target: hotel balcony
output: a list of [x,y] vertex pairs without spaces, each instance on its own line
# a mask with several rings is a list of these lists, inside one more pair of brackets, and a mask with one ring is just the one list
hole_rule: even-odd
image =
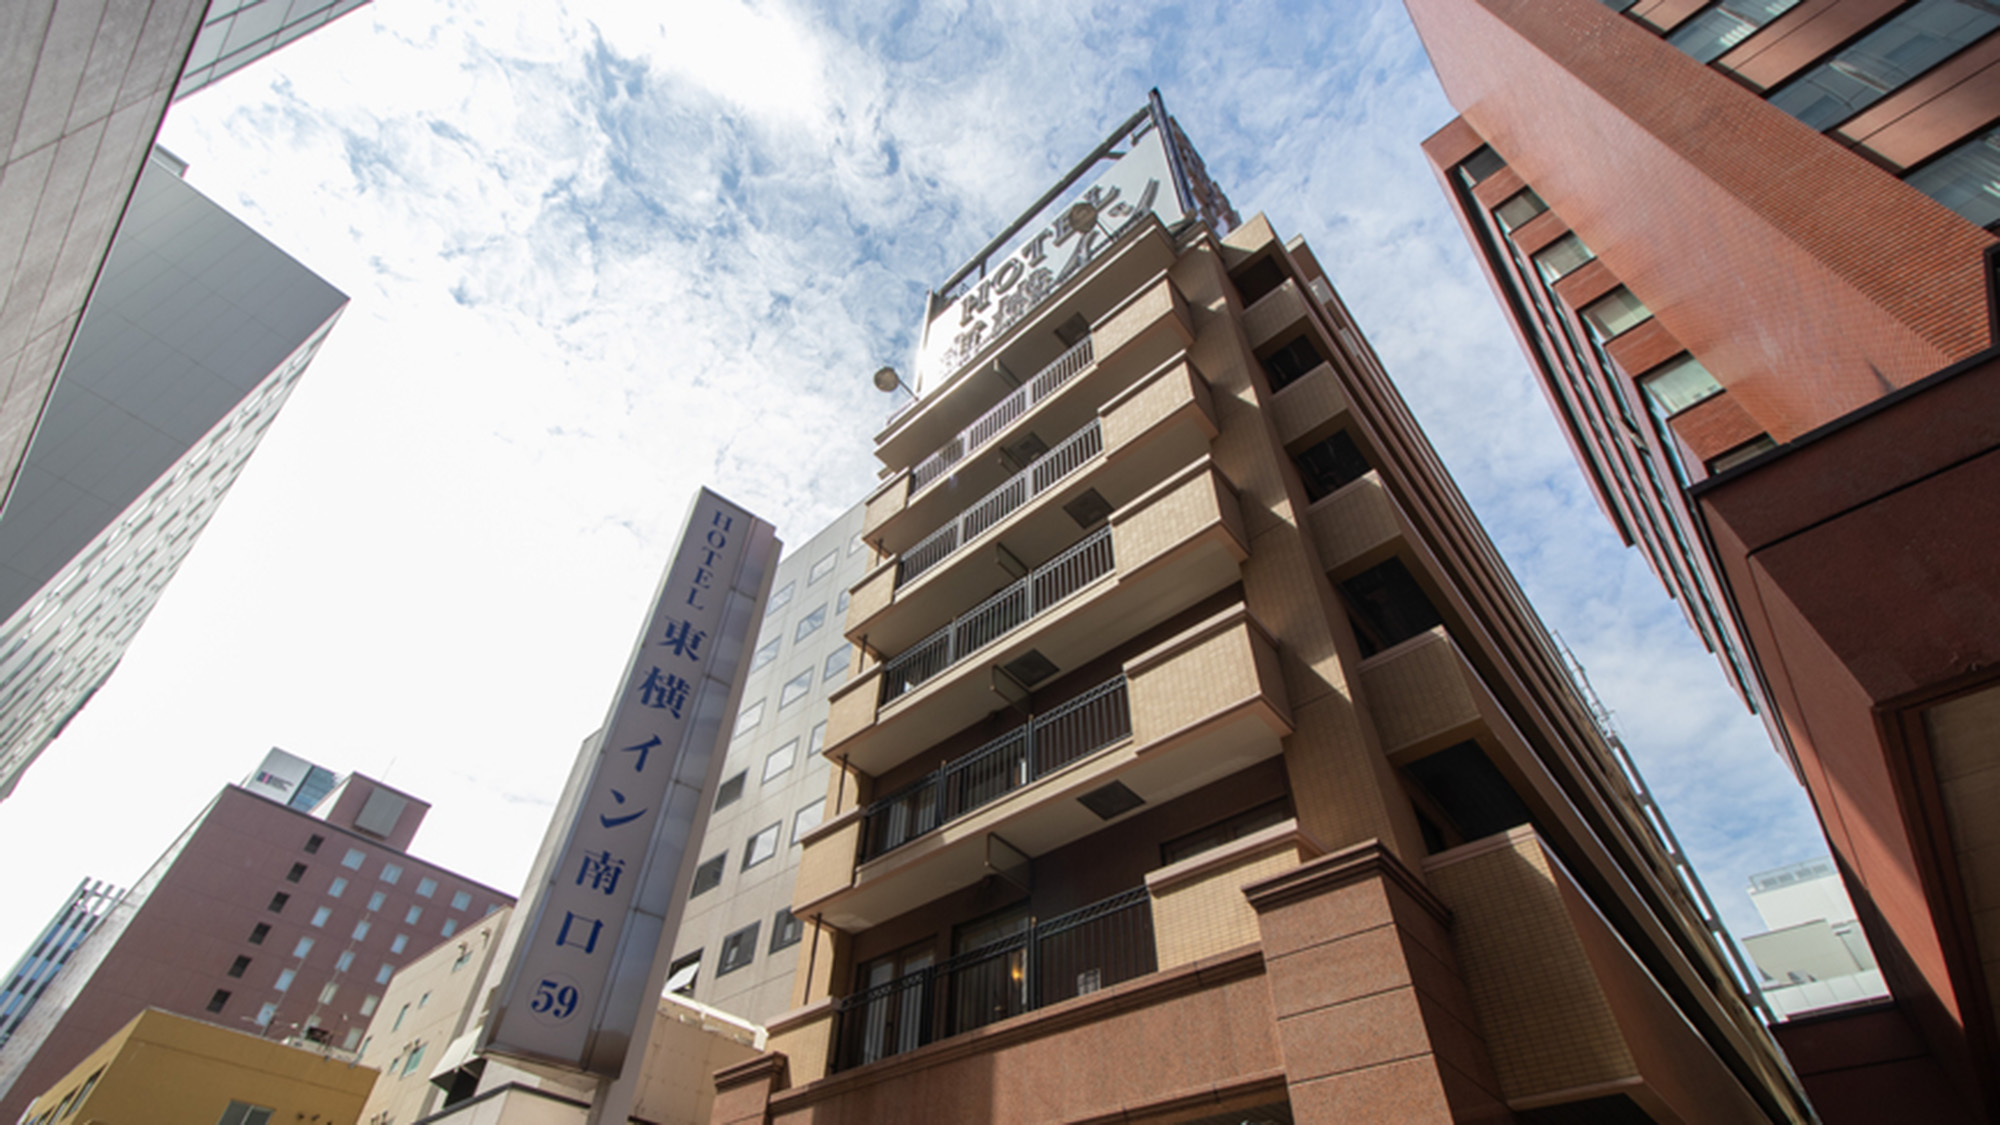
[[863,536],[888,555],[902,555],[966,507],[968,498],[985,495],[1037,457],[1062,435],[1074,433],[1187,347],[1194,338],[1186,305],[1161,266],[1157,275],[1091,324],[1083,337],[1021,379],[1006,373],[991,387],[964,385],[927,395],[922,413],[956,417],[958,406],[977,404],[978,412],[950,432],[929,434],[930,445],[911,448],[909,426],[900,429],[876,451],[889,466],[912,466],[893,475],[868,498]]
[[909,645],[890,649],[869,633],[868,648],[883,655],[831,695],[826,752],[869,775],[879,775],[1063,671],[1075,668],[1237,582],[1248,550],[1235,491],[1204,456],[1110,513],[1108,523],[999,591],[942,621],[910,611],[899,637],[910,637]]
[[1452,946],[1508,1107],[1520,1112],[1539,1110],[1588,1114],[1622,1094],[1656,1121],[1718,1122],[1768,1119],[1603,915],[1533,827],[1524,826],[1432,856],[1423,865],[1428,884],[1452,912]]
[[867,929],[984,878],[995,869],[1016,866],[1088,836],[1129,812],[1162,804],[1281,753],[1281,739],[1292,731],[1274,644],[1239,603],[1126,661],[1120,674],[942,766],[919,780],[828,820],[807,837],[793,909],[848,932]]
[[1022,470],[962,508],[920,542],[885,560],[854,586],[846,626],[849,638],[877,652],[901,652],[950,619],[952,610],[981,600],[1020,572],[1017,560],[1051,558],[1074,540],[1079,526],[1088,528],[1109,513],[1123,508],[1207,452],[1216,430],[1209,387],[1192,366],[1177,358],[1147,374]]

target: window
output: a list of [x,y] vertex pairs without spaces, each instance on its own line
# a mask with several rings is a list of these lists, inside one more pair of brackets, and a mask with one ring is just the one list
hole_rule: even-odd
[[362,920],[356,924],[352,933],[353,939],[357,941],[365,940],[369,932],[371,924],[366,920]]
[[852,596],[850,590],[842,589],[837,596],[835,606],[835,616],[845,615]]
[[792,843],[799,843],[803,836],[823,822],[825,802],[823,798],[800,810],[795,816],[792,834]]
[[828,655],[823,665],[822,678],[824,682],[830,683],[844,676],[847,670],[852,650],[851,644],[843,643],[840,647]]
[[848,552],[850,556],[862,549],[865,543],[861,533],[857,533],[850,541]]
[[391,949],[392,954],[400,954],[404,952],[408,944],[408,935],[404,934],[399,934],[392,940]]
[[[377,984],[387,984],[393,976],[395,968],[392,964],[385,962],[379,968],[375,979]],[[407,1011],[407,1005],[404,1010]]]
[[1648,319],[1653,315],[1627,288],[1621,286],[1581,310],[1579,315],[1599,344],[1606,343]]
[[1553,284],[1595,258],[1594,254],[1573,231],[1555,240],[1534,256],[1534,261],[1538,271],[1545,282]]
[[401,1070],[400,1076],[406,1077],[412,1074],[420,1064],[425,1052],[425,1044],[419,1042],[415,1046]]
[[343,951],[338,957],[336,961],[336,971],[343,973],[349,970],[352,966],[354,959],[354,955],[352,951]]
[[1703,366],[1690,355],[1684,355],[1640,377],[1637,381],[1656,417],[1663,420],[1723,391],[1722,387]]
[[302,850],[307,854],[316,854],[324,842],[324,838],[319,835],[315,834],[310,836]]
[[1799,0],[1724,0],[1720,4],[1688,20],[1668,37],[1669,43],[1703,64],[1711,62],[1778,16],[1796,6]]
[[768,952],[775,953],[799,942],[802,938],[803,922],[787,908],[781,908],[774,917],[770,944]]
[[733,803],[741,797],[745,786],[747,771],[739,771],[738,773],[723,781],[718,787],[714,808],[719,810]]
[[359,849],[350,848],[342,859],[342,866],[349,869],[358,871],[362,866],[365,860],[365,853]]
[[219,1013],[223,1011],[231,995],[228,990],[216,990],[212,995],[207,1005],[206,1010],[211,1013]]
[[692,997],[694,992],[702,955],[702,951],[698,950],[671,963],[668,977],[665,984],[665,992]]
[[801,619],[794,631],[794,643],[798,643],[818,630],[825,622],[827,614],[827,607],[823,604]]
[[728,934],[723,940],[718,959],[716,975],[720,977],[752,963],[757,940],[761,927],[760,921]]
[[274,1111],[268,1107],[257,1106],[232,1100],[219,1120],[217,1125],[268,1125]]
[[242,978],[253,961],[250,957],[240,955],[234,958],[231,966],[227,971],[228,976],[234,978]]
[[813,564],[808,576],[807,585],[811,586],[824,578],[831,573],[839,557],[839,552],[835,550],[828,553],[822,558]]
[[1342,488],[1372,471],[1371,465],[1347,432],[1343,430],[1300,452],[1295,459],[1309,500],[1316,501]]
[[422,914],[422,908],[418,906],[411,906],[406,913],[405,920],[406,924],[413,925],[418,923]]
[[1506,166],[1505,160],[1489,147],[1482,146],[1458,166],[1459,177],[1464,186],[1469,188],[1483,181]]
[[1906,177],[1906,182],[1977,225],[1988,228],[2000,222],[2000,125],[1973,136]]
[[1504,233],[1511,233],[1547,210],[1547,204],[1531,189],[1524,189],[1497,206],[1493,212]]
[[739,738],[757,726],[761,720],[765,701],[760,699],[744,707],[739,711],[732,734],[732,739]]
[[1878,28],[1776,92],[1767,100],[1815,129],[1824,130],[1848,118],[1892,92],[1973,41],[2000,26],[2000,9],[1988,0],[1920,0]]
[[320,1004],[332,1004],[338,993],[338,983],[329,982],[322,989],[319,999]]
[[416,895],[426,899],[433,898],[439,884],[435,878],[425,877],[420,879],[416,889]]
[[796,583],[789,583],[781,589],[773,593],[768,600],[766,614],[767,618],[775,615],[790,603],[794,594]]
[[285,877],[285,881],[296,884],[300,882],[309,868],[305,863],[294,863]]
[[468,892],[461,891],[454,893],[451,902],[451,908],[456,911],[463,911],[469,908],[472,899]]
[[1369,657],[1438,626],[1442,620],[1420,585],[1400,559],[1392,558],[1339,584],[1362,656]]
[[270,925],[263,923],[259,923],[254,926],[248,939],[249,943],[254,945],[263,943],[270,930]]
[[694,897],[713,889],[721,883],[726,858],[726,851],[702,862],[695,872],[689,897]]
[[296,943],[291,955],[295,958],[303,958],[309,955],[314,945],[314,939],[310,937],[301,937]]
[[288,968],[281,971],[274,986],[275,990],[283,992],[288,990],[296,977],[296,971]]
[[771,858],[776,852],[781,824],[772,824],[751,837],[746,847],[742,868],[747,870]]
[[1324,363],[1324,359],[1305,335],[1299,335],[1261,361],[1269,379],[1273,391],[1281,390]]
[[310,922],[311,926],[322,929],[330,917],[332,910],[328,907],[322,906],[317,908]]
[[441,930],[441,936],[448,938],[454,934],[457,928],[457,921],[448,919],[443,924]]
[[267,908],[270,912],[281,913],[288,903],[289,897],[288,893],[279,892],[274,895]]
[[823,721],[813,727],[809,736],[807,752],[809,756],[820,752],[825,744],[825,734],[827,723]]
[[471,961],[473,953],[470,943],[461,943],[458,948],[459,952],[453,963],[452,970],[454,973]]
[[426,1006],[430,997],[431,993],[427,991],[420,996],[417,1006],[420,1010]]
[[798,740],[794,738],[769,754],[765,760],[762,773],[762,779],[765,783],[785,773],[791,768],[796,757]]
[[1161,845],[1162,865],[1169,865],[1270,827],[1291,818],[1294,814],[1290,798],[1282,798],[1235,815],[1199,830],[1168,841]]
[[1740,446],[1734,448],[1716,457],[1706,465],[1710,475],[1718,475],[1747,462],[1764,453],[1777,448],[1777,443],[1767,434],[1763,434]]
[[368,902],[367,909],[371,912],[379,911],[386,902],[386,892],[377,891],[372,893]]
[[399,882],[403,870],[400,866],[386,863],[378,877],[383,882],[393,886]]
[[376,995],[367,995],[359,1009],[359,1014],[364,1017],[373,1015],[379,1005],[380,997]]
[[753,656],[749,671],[754,672],[770,664],[777,656],[780,643],[780,639],[773,639],[757,649]]
[[328,897],[337,898],[341,897],[348,884],[346,879],[342,877],[336,877],[329,886],[327,893]]
[[809,668],[785,683],[782,688],[779,700],[779,706],[781,710],[804,699],[810,691],[813,675]]
[[275,1015],[278,1006],[276,1002],[266,1002],[260,1009],[255,1021],[260,1026],[268,1026]]

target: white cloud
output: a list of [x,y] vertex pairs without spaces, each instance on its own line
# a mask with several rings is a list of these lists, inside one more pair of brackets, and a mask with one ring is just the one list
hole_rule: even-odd
[[[223,781],[241,776],[271,742],[336,767],[375,772],[437,802],[417,850],[512,890],[576,744],[595,724],[690,493],[707,483],[776,521],[784,537],[801,542],[873,483],[867,442],[889,407],[865,376],[912,353],[925,287],[939,281],[1131,112],[1155,83],[1235,201],[1308,238],[1546,619],[1576,646],[1733,919],[1749,917],[1741,877],[1816,847],[1798,792],[1635,553],[1617,547],[1577,472],[1416,145],[1451,116],[1397,3],[1318,6],[785,4],[603,5],[402,0],[370,6],[175,109],[165,139],[194,165],[189,178],[355,297],[347,316],[110,685],[0,809],[0,843],[23,855],[82,809],[105,810],[125,831],[17,877],[16,901],[50,907],[84,873],[129,880]],[[25,943],[39,906],[0,926],[0,949]]]

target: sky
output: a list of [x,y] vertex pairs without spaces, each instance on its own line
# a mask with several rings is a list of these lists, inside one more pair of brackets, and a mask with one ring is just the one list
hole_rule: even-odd
[[111,680],[0,806],[0,854],[6,854],[0,960],[13,956],[86,875],[129,886],[224,784],[243,779],[271,746],[396,785],[434,804],[412,851],[511,893],[518,891],[579,742],[600,723],[695,488],[711,486],[802,542],[863,495],[876,479],[869,441],[893,405],[868,379],[885,362],[909,370],[925,296],[1158,89],[1237,209],[1307,238],[1542,617],[1577,654],[1724,914],[1739,934],[1762,929],[1743,889],[1747,874],[1825,853],[1802,792],[1635,550],[1623,549],[1593,502],[1418,146],[1453,116],[1399,2],[1228,4],[790,2],[659,4],[486,0],[380,0],[173,108],[160,140],[190,164],[189,181],[353,298],[327,344]]

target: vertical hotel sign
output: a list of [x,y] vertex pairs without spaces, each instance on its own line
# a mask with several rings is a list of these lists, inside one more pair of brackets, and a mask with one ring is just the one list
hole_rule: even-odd
[[704,488],[697,496],[645,630],[636,644],[594,752],[590,773],[544,883],[528,890],[536,899],[500,990],[482,1050],[612,1078],[619,1076],[640,1020],[652,1020],[665,973],[666,939],[677,926],[684,902],[686,860],[707,820],[705,794],[719,765],[726,717],[734,714],[747,666],[746,648],[769,588],[778,548],[771,526]]

